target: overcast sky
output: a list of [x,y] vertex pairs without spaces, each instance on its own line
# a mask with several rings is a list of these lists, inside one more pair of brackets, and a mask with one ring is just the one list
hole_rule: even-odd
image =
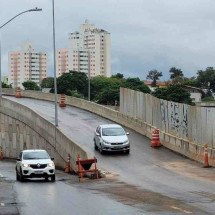
[[[138,77],[142,80],[146,78],[148,71],[155,69],[163,73],[163,80],[169,79],[169,70],[172,66],[182,69],[186,77],[196,76],[196,72],[209,66],[215,66],[215,0],[104,0],[55,0],[55,8],[56,48],[66,48],[68,44],[68,33],[79,30],[79,26],[87,19],[98,27],[106,30],[111,33],[112,47],[112,74],[121,73],[126,77]],[[43,12],[36,12],[26,13],[20,16],[15,19],[1,30],[2,52],[2,73],[8,75],[8,52],[19,50],[24,41],[31,41],[36,51],[42,51],[48,53],[48,75],[53,77],[53,53],[52,30],[52,0],[0,0],[0,26],[20,12],[36,7],[42,8]]]

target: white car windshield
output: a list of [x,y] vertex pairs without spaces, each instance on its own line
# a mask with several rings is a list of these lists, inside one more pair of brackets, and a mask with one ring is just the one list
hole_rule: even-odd
[[125,131],[121,128],[103,128],[102,131],[102,136],[120,136],[125,135]]
[[23,160],[38,159],[50,159],[50,158],[47,152],[45,151],[36,151],[34,152],[25,152],[23,155]]

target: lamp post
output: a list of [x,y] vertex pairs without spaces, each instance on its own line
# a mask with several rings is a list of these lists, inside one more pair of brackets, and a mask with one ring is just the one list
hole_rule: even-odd
[[52,0],[52,10],[53,26],[53,52],[54,60],[53,58],[54,62],[54,93],[55,97],[54,95],[55,99],[55,125],[57,128],[58,124],[58,117],[57,102],[57,87],[56,72],[56,47],[55,43],[56,45],[55,40],[55,9],[54,0]]
[[90,70],[90,50],[88,50],[88,101],[90,101],[90,77],[91,79]]
[[28,12],[42,11],[42,9],[40,8],[35,7],[37,8],[30,9],[22,12],[16,15],[9,20],[7,22],[0,26],[0,99],[2,96],[2,76],[1,67],[2,69],[1,60],[2,59],[1,52],[1,29],[6,25],[12,21],[12,20],[21,15]]

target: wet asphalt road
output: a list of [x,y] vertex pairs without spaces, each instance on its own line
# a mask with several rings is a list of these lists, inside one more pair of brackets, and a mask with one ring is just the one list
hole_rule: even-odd
[[[122,154],[113,154],[101,155],[96,151],[94,151],[93,142],[93,133],[98,124],[106,123],[110,123],[110,121],[88,112],[72,107],[67,107],[63,109],[59,109],[59,127],[64,133],[91,153],[97,157],[99,168],[105,171],[115,180],[120,181],[125,184],[119,189],[112,184],[107,187],[114,186],[112,189],[98,188],[117,199],[119,194],[129,202],[135,201],[132,207],[144,204],[135,212],[121,213],[115,213],[103,212],[97,214],[139,214],[138,210],[141,208],[140,214],[215,214],[215,172],[214,168],[204,169],[197,163],[184,158],[164,148],[156,150],[150,147],[150,140],[142,136],[131,130],[125,129],[130,132],[131,152],[129,156]],[[54,103],[30,99],[18,99],[11,97],[9,98],[29,107],[49,120],[54,123]],[[26,193],[22,195],[20,186],[27,186],[20,184],[16,187],[18,197],[25,197]],[[34,189],[35,183],[28,185],[29,190]],[[48,186],[55,187],[52,189],[58,189],[57,186],[50,183]],[[46,200],[44,196],[44,203],[48,200],[48,195]],[[62,182],[60,182],[64,188],[61,189],[66,190]],[[30,203],[36,199],[29,199]],[[126,206],[126,203],[118,207]]]

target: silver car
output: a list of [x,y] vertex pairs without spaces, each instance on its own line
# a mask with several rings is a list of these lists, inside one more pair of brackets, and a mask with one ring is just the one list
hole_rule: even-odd
[[26,178],[45,178],[47,181],[49,177],[53,181],[55,181],[55,165],[53,161],[52,162],[53,158],[50,158],[50,157],[46,150],[34,149],[36,150],[25,150],[21,151],[21,152],[18,159],[17,160],[15,169],[16,171],[16,180],[22,182]]
[[120,125],[116,124],[102,124],[104,125],[100,125],[96,128],[94,136],[94,144],[95,150],[99,150],[101,154],[106,151],[106,152],[117,151],[123,151],[127,153],[128,155],[130,152],[130,144],[129,140],[127,136],[129,134],[128,132],[126,133],[124,129]]

